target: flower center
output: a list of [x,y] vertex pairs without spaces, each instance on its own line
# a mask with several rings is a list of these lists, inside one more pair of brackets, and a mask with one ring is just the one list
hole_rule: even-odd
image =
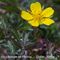
[[40,14],[36,14],[38,15],[34,15],[34,19],[39,20],[41,20],[41,18]]

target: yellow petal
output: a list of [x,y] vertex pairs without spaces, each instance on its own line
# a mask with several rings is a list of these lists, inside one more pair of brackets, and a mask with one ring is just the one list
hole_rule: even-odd
[[33,26],[38,27],[39,25],[39,24],[38,20],[34,20],[36,19],[29,21],[28,22],[29,24]]
[[38,2],[34,2],[36,3],[32,3],[30,6],[30,8],[32,12],[32,14],[39,14],[41,11],[41,4]]
[[32,19],[33,19],[32,15],[29,13],[25,11],[22,11],[21,13],[21,17],[26,20],[28,21]]
[[53,20],[49,18],[44,18],[46,19],[42,19],[42,24],[48,25],[48,26],[54,23],[54,20]]
[[49,8],[44,9],[41,15],[43,17],[51,17],[49,16],[53,15],[54,11],[51,7],[47,7]]

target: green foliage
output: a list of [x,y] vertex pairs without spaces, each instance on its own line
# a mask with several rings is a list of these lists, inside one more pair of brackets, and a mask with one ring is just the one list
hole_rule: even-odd
[[19,1],[17,0],[0,0],[2,2],[10,2],[8,3],[12,2],[13,3]]

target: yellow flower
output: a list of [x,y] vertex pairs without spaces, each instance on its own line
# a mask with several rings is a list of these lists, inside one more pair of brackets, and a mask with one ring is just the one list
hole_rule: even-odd
[[55,22],[51,19],[50,19],[54,12],[54,10],[50,7],[47,8],[43,10],[40,3],[38,2],[34,2],[36,3],[32,3],[30,6],[30,11],[26,11],[22,10],[21,15],[21,17],[27,21],[28,21],[29,24],[33,26],[38,27],[40,25],[44,24],[49,26],[50,25],[54,23]]

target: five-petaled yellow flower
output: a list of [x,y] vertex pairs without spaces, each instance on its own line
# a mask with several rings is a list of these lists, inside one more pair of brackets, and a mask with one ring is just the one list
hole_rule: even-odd
[[51,19],[50,19],[54,12],[54,10],[50,7],[47,8],[43,10],[40,3],[38,2],[34,2],[36,3],[32,3],[30,6],[30,11],[28,11],[22,10],[21,15],[21,17],[27,21],[28,21],[29,24],[33,26],[38,27],[40,25],[44,24],[49,26],[50,25],[54,23],[55,22]]

